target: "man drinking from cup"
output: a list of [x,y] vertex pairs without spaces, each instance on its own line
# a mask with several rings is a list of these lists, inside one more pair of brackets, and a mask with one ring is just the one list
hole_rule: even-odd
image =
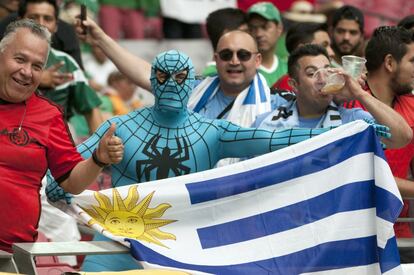
[[[382,141],[390,148],[396,148],[406,145],[412,135],[411,131],[401,116],[389,107],[365,92],[356,80],[348,74],[338,69],[332,69],[327,52],[323,47],[315,44],[308,44],[298,48],[292,52],[288,60],[289,84],[294,89],[294,93],[284,91],[276,95],[273,106],[274,111],[259,116],[253,126],[268,129],[278,129],[290,127],[299,127],[316,128],[336,126],[359,119],[374,120],[378,123],[388,126],[392,135],[391,139]],[[344,86],[334,94],[321,91],[326,85],[326,81],[330,77],[324,77],[319,80],[317,76],[323,69],[328,73],[332,71],[331,78],[335,75],[337,83]],[[341,104],[340,100],[355,98],[359,100],[369,113],[360,108],[346,109]]]

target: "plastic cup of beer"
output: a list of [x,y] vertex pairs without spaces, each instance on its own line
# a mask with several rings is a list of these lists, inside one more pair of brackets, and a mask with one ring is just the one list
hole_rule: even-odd
[[342,56],[342,66],[345,72],[350,75],[355,79],[357,79],[364,73],[366,69],[365,68],[366,59],[364,58],[352,55],[344,55],[346,56]]
[[337,93],[344,87],[345,83],[345,78],[340,74],[331,68],[321,68],[314,73],[313,77],[315,82],[314,83],[316,90],[320,91],[327,94],[335,94]]

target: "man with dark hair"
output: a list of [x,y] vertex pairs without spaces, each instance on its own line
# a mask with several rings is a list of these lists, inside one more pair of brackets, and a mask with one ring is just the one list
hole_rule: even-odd
[[[414,38],[413,33],[403,28],[401,27],[380,27],[375,30],[366,48],[366,57],[367,61],[366,66],[368,71],[367,80],[367,87],[372,95],[401,114],[412,129],[414,129],[414,97],[411,93],[414,87]],[[412,140],[406,147],[396,150],[386,150],[385,152],[387,159],[397,183],[399,189],[403,197],[414,197],[414,181],[408,176],[414,174],[414,143]],[[413,236],[409,223],[396,223],[394,227],[396,237],[412,238]],[[401,261],[405,263],[414,261],[414,252],[411,248],[410,250],[400,250],[401,257]],[[406,201],[399,217],[407,217],[409,213],[408,203]]]
[[330,32],[332,40],[332,47],[335,53],[333,61],[333,65],[339,66],[342,64],[341,57],[345,55],[356,55],[360,56],[360,50],[363,45],[364,37],[364,17],[361,11],[357,8],[349,5],[345,5],[334,12],[332,19],[332,24],[330,27]]
[[398,26],[404,28],[408,30],[414,31],[414,15],[409,15],[405,17],[400,21],[399,20]]
[[328,33],[328,26],[324,23],[319,23],[305,22],[295,24],[289,29],[286,35],[286,47],[289,53],[291,53],[297,48],[302,45],[307,44],[318,44],[326,49],[326,50],[330,59],[335,55],[331,47],[331,42]]
[[285,92],[281,92],[275,96],[273,101],[272,112],[258,116],[254,126],[266,129],[281,129],[291,127],[299,127],[316,128],[336,126],[359,119],[372,120],[390,127],[392,138],[382,140],[388,147],[395,148],[403,146],[411,139],[412,135],[410,129],[401,116],[389,107],[375,98],[365,92],[358,83],[350,76],[340,72],[336,72],[345,78],[345,87],[337,93],[342,97],[359,99],[369,112],[364,111],[360,108],[346,109],[340,104],[336,104],[337,99],[336,95],[322,92],[319,85],[319,80],[313,76],[320,70],[327,69],[330,67],[329,57],[325,49],[319,45],[313,44],[307,44],[297,48],[291,53],[288,62],[288,72],[290,77],[289,82],[293,88],[295,93]]
[[[209,39],[210,39],[214,53],[216,50],[218,41],[223,34],[230,31],[237,30],[248,31],[247,22],[247,17],[245,13],[241,10],[237,8],[223,8],[215,11],[209,14],[206,20],[206,27]],[[217,74],[217,70],[215,61],[207,62],[207,67],[203,70],[202,75],[205,76],[212,76]]]
[[[292,26],[288,31],[286,35],[286,47],[289,53],[291,53],[297,48],[306,44],[317,44],[325,48],[331,61],[333,59],[334,53],[331,47],[331,41],[328,32],[328,27],[326,24],[316,23],[305,22],[301,23],[298,23]],[[292,87],[288,84],[289,75],[285,73],[273,86],[273,88],[287,90],[291,91]]]
[[275,54],[275,50],[277,46],[277,43],[283,32],[283,25],[279,10],[270,2],[258,2],[249,8],[248,13],[248,23],[250,31],[257,41],[258,46],[258,50],[262,57],[262,62],[259,68],[259,71],[265,78],[269,87],[272,87],[275,82],[283,75],[287,72],[286,61]]

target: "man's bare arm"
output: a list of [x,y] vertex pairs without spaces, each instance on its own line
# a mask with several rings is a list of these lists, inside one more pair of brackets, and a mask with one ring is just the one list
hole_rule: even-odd
[[93,154],[94,156],[80,162],[73,168],[68,178],[61,182],[60,185],[65,191],[74,194],[78,194],[85,190],[88,186],[94,182],[99,174],[102,170],[105,164],[113,164],[118,163],[122,160],[124,152],[124,147],[120,138],[114,136],[116,126],[114,123],[101,139],[95,153]]
[[150,84],[151,64],[145,60],[131,53],[126,49],[122,47],[102,30],[95,22],[88,18],[87,20],[83,21],[83,25],[85,25],[88,33],[84,34],[79,20],[77,20],[76,30],[79,38],[91,44],[99,46],[108,57],[115,64],[119,71],[127,76],[137,85],[144,89],[151,91]]
[[382,141],[388,148],[400,148],[408,144],[411,140],[413,136],[412,130],[402,116],[399,114],[389,106],[362,89],[361,85],[349,75],[343,74],[346,80],[345,87],[341,92],[340,97],[346,99],[351,100],[355,99],[361,102],[361,103],[369,113],[373,116],[377,123],[384,125],[390,128],[391,138],[382,139]]

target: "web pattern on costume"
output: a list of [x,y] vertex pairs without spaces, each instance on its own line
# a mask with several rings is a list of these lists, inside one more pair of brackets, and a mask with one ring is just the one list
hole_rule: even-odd
[[[78,147],[78,151],[85,157],[89,157],[98,144],[100,139],[113,122],[117,124],[117,129],[115,134],[123,140],[125,148],[124,158],[120,164],[112,165],[112,183],[114,187],[192,173],[213,168],[219,159],[229,157],[248,157],[265,153],[279,149],[299,142],[322,133],[330,129],[288,129],[280,131],[270,131],[253,128],[244,128],[223,120],[213,120],[207,119],[195,113],[191,113],[187,122],[180,127],[172,128],[160,127],[154,120],[151,113],[151,109],[143,109],[124,116],[113,118],[100,127],[96,133]],[[169,152],[163,159],[159,155],[167,151]]]
[[[158,56],[154,62],[151,80],[156,99],[154,106],[137,110],[126,115],[113,118],[107,121],[86,141],[78,146],[78,150],[84,158],[89,158],[112,123],[117,123],[115,134],[123,140],[125,150],[123,160],[118,164],[111,166],[113,187],[177,176],[202,171],[213,168],[220,159],[231,157],[248,157],[262,154],[294,144],[324,132],[330,129],[290,129],[279,131],[271,131],[253,128],[244,128],[224,120],[211,120],[188,110],[186,106],[193,80],[194,70],[188,57],[176,51],[171,51]],[[183,85],[179,85],[170,79],[160,86],[159,82],[154,83],[155,68],[161,68],[170,73],[176,72],[186,68],[190,69],[188,76]],[[183,100],[182,110],[177,108],[176,99]],[[56,183],[52,183],[50,189],[57,193]],[[160,100],[165,93],[169,93],[170,97]],[[175,118],[178,122],[174,124],[170,117]],[[49,198],[54,194],[48,194]]]
[[[168,107],[179,110],[186,109],[190,93],[193,87],[193,83],[195,78],[194,68],[189,57],[175,50],[173,50],[157,56],[152,63],[150,80],[152,89],[154,91],[155,99],[155,106],[162,108]],[[189,71],[187,77],[183,83],[179,84],[175,82],[172,76],[174,74],[185,70]],[[157,69],[169,75],[167,81],[162,84],[158,82],[156,75]],[[172,100],[175,104],[171,104]]]

